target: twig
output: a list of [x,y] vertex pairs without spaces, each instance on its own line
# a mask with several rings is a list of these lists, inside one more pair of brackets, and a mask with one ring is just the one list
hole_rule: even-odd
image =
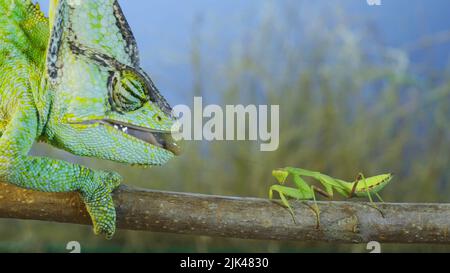
[[[380,204],[379,208],[383,210],[385,218],[376,210],[366,203],[356,202],[319,202],[321,212],[321,228],[316,230],[316,217],[309,207],[301,202],[291,202],[297,218],[296,225],[288,211],[278,204],[264,199],[214,196],[195,194],[160,192],[121,186],[114,194],[118,217],[118,227],[124,229],[242,238],[273,240],[322,241],[349,243],[365,243],[371,241],[399,243],[450,243],[449,231],[450,223],[450,204]],[[80,224],[90,224],[90,219],[77,193],[64,193],[58,194],[44,193],[21,189],[4,183],[0,183],[0,218],[28,219]]]

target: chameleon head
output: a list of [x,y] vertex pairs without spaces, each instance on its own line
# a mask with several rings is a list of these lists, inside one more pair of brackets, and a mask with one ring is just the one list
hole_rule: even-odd
[[[141,165],[161,165],[180,152],[178,146],[172,139],[172,132],[176,119],[172,114],[171,107],[157,89],[150,78],[140,67],[136,43],[117,1],[101,0],[103,1],[85,1],[82,5],[69,1],[60,1],[53,25],[52,35],[47,53],[46,82],[51,98],[51,105],[45,135],[52,144],[77,155],[95,157],[125,163]],[[102,16],[93,16],[102,11]]]
[[81,63],[76,66],[70,65],[74,70],[66,68],[65,72],[72,76],[63,79],[54,92],[53,102],[47,132],[53,142],[60,147],[75,154],[83,156],[91,156],[126,163],[142,165],[161,165],[175,155],[179,154],[179,147],[172,137],[172,128],[176,120],[171,112],[171,108],[158,92],[147,75],[143,72],[128,68],[117,71],[109,71],[103,68]]

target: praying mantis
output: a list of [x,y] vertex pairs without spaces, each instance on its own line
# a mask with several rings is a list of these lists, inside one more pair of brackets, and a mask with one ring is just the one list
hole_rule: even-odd
[[[269,199],[273,201],[273,192],[278,192],[282,203],[290,212],[295,222],[295,215],[287,199],[287,197],[299,200],[314,200],[315,206],[311,209],[315,212],[317,221],[317,227],[320,227],[320,211],[317,204],[315,192],[326,197],[332,199],[335,191],[343,196],[348,198],[357,197],[368,197],[372,205],[373,201],[372,195],[375,195],[382,202],[384,202],[378,192],[384,188],[392,180],[392,174],[384,174],[366,178],[360,173],[353,183],[331,177],[321,173],[298,168],[288,167],[285,168],[273,170],[272,175],[275,177],[279,184],[271,186],[269,192]],[[306,183],[302,176],[312,178],[318,180],[324,189]],[[291,175],[294,183],[298,188],[284,186],[289,175]],[[375,208],[383,214],[375,205]]]

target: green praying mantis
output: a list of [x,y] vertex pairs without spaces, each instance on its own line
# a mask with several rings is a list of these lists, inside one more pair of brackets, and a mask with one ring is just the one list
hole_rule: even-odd
[[[373,194],[382,202],[384,202],[378,192],[384,188],[392,180],[392,174],[384,174],[366,178],[360,173],[353,183],[331,177],[321,173],[298,168],[287,167],[280,169],[273,170],[272,174],[280,184],[270,186],[269,195],[269,199],[273,201],[273,192],[278,192],[282,203],[290,212],[295,222],[295,215],[288,201],[288,197],[299,200],[314,200],[315,207],[311,207],[316,214],[317,222],[317,227],[320,227],[320,211],[317,204],[315,193],[317,193],[328,198],[333,199],[334,190],[341,195],[348,198],[357,197],[368,197],[371,204],[374,204],[372,196]],[[301,177],[309,177],[318,180],[324,189],[309,184]],[[291,174],[293,181],[297,188],[288,187],[284,185],[287,179]],[[382,211],[374,205],[375,208],[383,215]]]

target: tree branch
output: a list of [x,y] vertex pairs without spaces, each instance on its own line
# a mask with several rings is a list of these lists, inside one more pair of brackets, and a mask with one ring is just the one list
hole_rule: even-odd
[[[317,230],[315,215],[306,202],[292,202],[297,221],[296,225],[287,210],[278,204],[264,199],[213,196],[194,194],[160,192],[121,186],[114,194],[118,218],[117,223],[119,228],[126,229],[201,235],[274,240],[323,241],[349,243],[364,243],[374,240],[379,242],[406,243],[450,243],[449,231],[450,225],[450,204],[379,204],[379,208],[384,212],[385,218],[375,209],[366,203],[356,202],[319,202],[321,213],[321,227]],[[80,224],[91,224],[90,219],[77,193],[60,193],[56,194],[36,192],[22,189],[0,182],[0,218],[28,219]]]

